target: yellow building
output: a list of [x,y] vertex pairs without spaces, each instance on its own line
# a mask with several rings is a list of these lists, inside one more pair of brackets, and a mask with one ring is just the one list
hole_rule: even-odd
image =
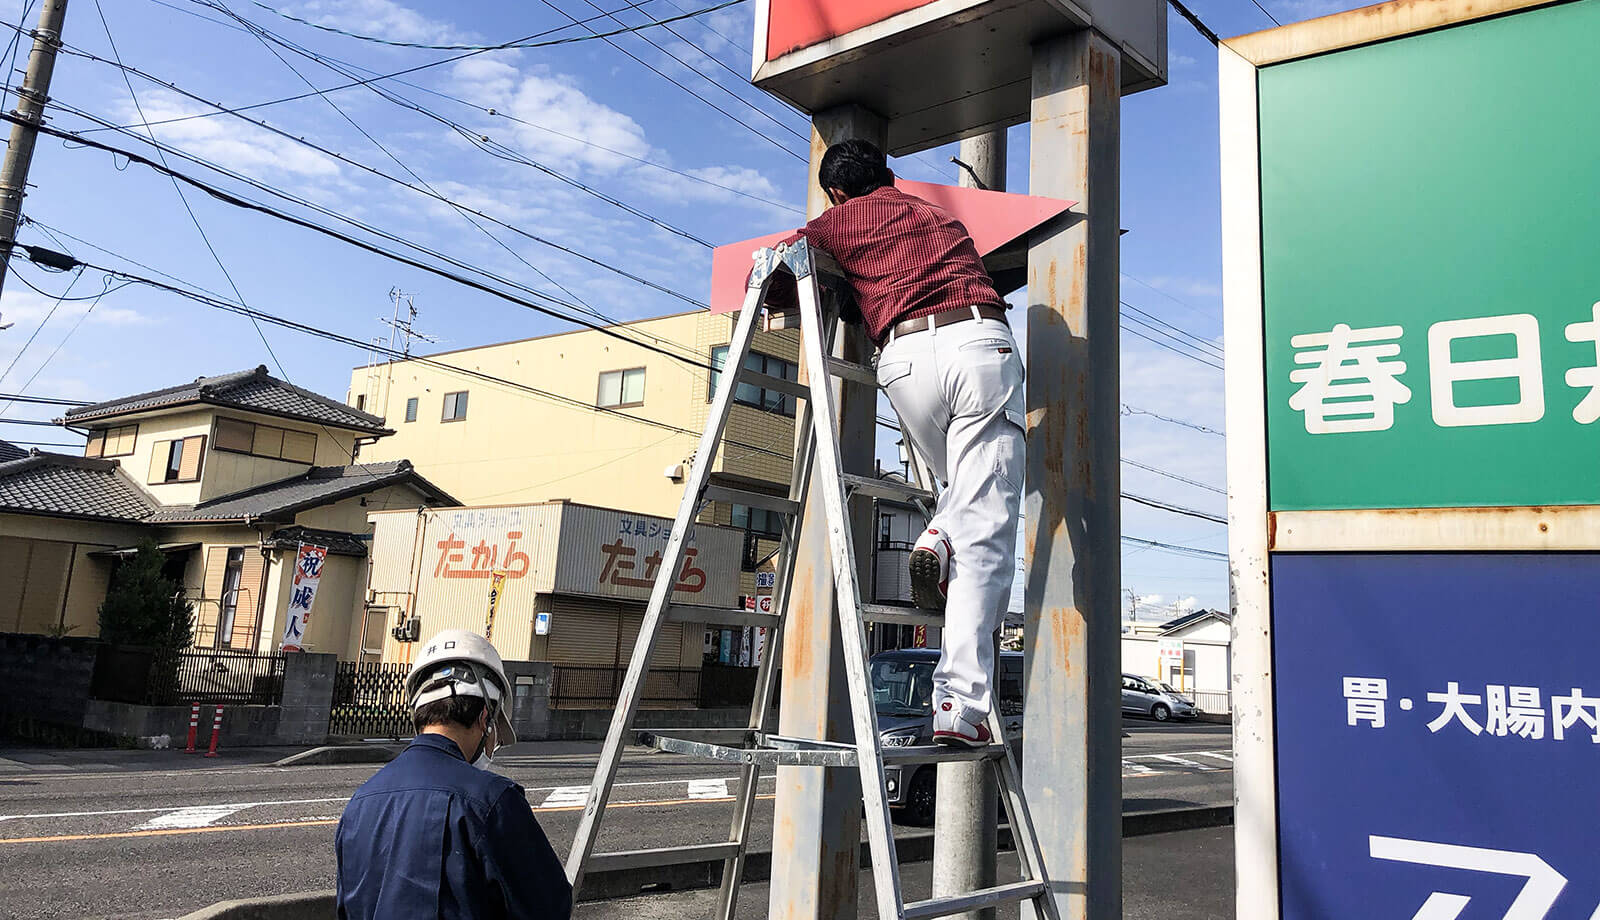
[[402,459],[355,464],[360,446],[390,435],[382,419],[276,379],[261,367],[71,410],[60,423],[88,432],[84,457],[34,451],[0,461],[0,632],[94,634],[98,632],[97,615],[118,558],[131,554],[142,540],[155,539],[167,554],[170,577],[180,581],[197,614],[196,647],[254,651],[275,650],[283,630],[295,557],[302,542],[329,548],[303,649],[352,657],[380,638],[364,636],[370,511],[457,504]]
[[[469,506],[565,501],[673,518],[682,497],[683,482],[707,419],[716,368],[724,359],[736,316],[697,311],[616,325],[604,331],[585,330],[488,345],[353,369],[349,404],[382,417],[395,434],[361,450],[364,461],[408,457],[420,473]],[[738,392],[725,444],[713,472],[713,482],[787,496],[794,439],[794,399],[746,385]],[[703,522],[736,526],[748,533],[740,593],[755,596],[755,564],[773,550],[780,521],[765,511],[717,502],[700,518]],[[798,379],[799,341],[796,331],[757,332],[749,365],[773,376]],[[476,374],[510,382],[492,382]]]

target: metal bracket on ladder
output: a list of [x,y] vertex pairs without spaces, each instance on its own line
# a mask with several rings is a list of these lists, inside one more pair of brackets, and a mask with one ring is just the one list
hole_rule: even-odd
[[[831,358],[831,326],[823,308],[819,274],[839,274],[833,258],[801,241],[758,251],[709,416],[639,632],[566,869],[576,891],[586,871],[604,868],[677,865],[711,858],[725,862],[716,920],[733,920],[761,772],[795,765],[859,770],[879,917],[885,920],[922,920],[1028,899],[1045,920],[1058,920],[1030,815],[1023,797],[1017,761],[998,713],[991,713],[987,723],[995,742],[975,749],[935,746],[882,748],[866,659],[866,622],[940,625],[940,612],[862,602],[853,564],[853,542],[847,506],[852,497],[892,499],[926,508],[935,502],[931,472],[917,459],[917,486],[846,473],[842,467],[831,378],[877,385],[872,369]],[[1024,880],[955,896],[905,903],[882,772],[885,763],[982,761],[994,769],[1016,843]],[[783,625],[807,500],[815,484],[827,519],[855,740],[850,742],[787,737],[768,732]],[[725,741],[695,740],[634,731],[646,673],[661,626],[668,622],[705,622],[767,625],[770,633],[746,729],[694,734],[721,736]],[[633,735],[653,749],[742,767],[728,841],[722,843],[596,854],[599,828],[626,741]],[[671,603],[672,573],[679,572],[699,508],[705,500],[730,500],[779,513],[785,520],[779,552],[773,614],[717,610]],[[750,383],[788,393],[803,401],[795,421],[801,437],[787,497],[769,496],[710,482],[710,472],[724,436],[737,387]],[[744,368],[768,288],[781,272],[794,276],[799,293],[802,353],[811,373],[807,384],[779,380]],[[819,483],[811,482],[814,465],[820,472]]]

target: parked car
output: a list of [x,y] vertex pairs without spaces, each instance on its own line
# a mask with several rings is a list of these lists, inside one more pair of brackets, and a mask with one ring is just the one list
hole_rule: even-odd
[[[883,652],[871,658],[870,671],[882,747],[891,748],[932,745],[932,708],[933,674],[940,656],[939,649],[902,649]],[[890,806],[902,817],[916,824],[929,824],[933,821],[937,764],[890,764],[885,767],[886,791]],[[1022,679],[1023,655],[1019,652],[999,651],[995,695],[1013,750],[1020,755],[1022,721]]]
[[1132,674],[1123,673],[1122,708],[1125,715],[1129,714],[1147,716],[1159,722],[1164,722],[1175,719],[1188,720],[1199,718],[1200,711],[1192,701],[1166,684],[1155,679]]

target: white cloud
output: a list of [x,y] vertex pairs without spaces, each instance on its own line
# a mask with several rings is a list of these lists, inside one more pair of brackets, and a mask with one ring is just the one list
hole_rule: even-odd
[[[46,316],[50,314],[55,298],[42,296],[19,284],[7,288],[0,304],[0,323],[14,323],[18,326],[7,332],[7,336],[14,336],[19,329],[25,329],[24,338]],[[84,322],[88,324],[115,326],[147,325],[155,320],[134,309],[106,305],[102,301]],[[55,311],[50,322],[51,327],[67,328],[88,310],[92,301],[63,301]],[[90,278],[72,288],[70,296],[93,296],[99,286],[98,280]],[[65,293],[70,279],[64,279],[56,286]]]
[[[274,174],[289,173],[311,178],[333,178],[340,174],[340,166],[335,160],[293,141],[225,116],[215,116],[152,126],[157,138],[167,144],[241,172]],[[208,107],[188,100],[169,91],[157,90],[143,95],[140,99],[144,115],[151,123],[215,111]],[[130,103],[123,103],[122,114],[126,120],[138,121],[138,110]]]
[[1191,56],[1174,52],[1169,55],[1169,63],[1171,67],[1184,67],[1191,66],[1197,63],[1197,59]]
[[510,135],[511,145],[538,161],[559,169],[579,167],[595,172],[614,173],[630,165],[629,157],[645,158],[653,152],[642,127],[630,117],[589,97],[571,77],[547,72],[524,72],[506,63],[469,60],[456,65],[452,73],[469,96],[519,120],[498,120],[486,134],[493,140],[497,133]]
[[452,44],[463,43],[473,38],[470,34],[460,32],[447,23],[431,19],[414,10],[389,0],[310,0],[286,8],[291,14],[315,23],[355,33],[398,41],[434,44]]
[[1352,3],[1347,0],[1278,0],[1271,5],[1280,13],[1280,19],[1289,20],[1309,19],[1352,9]]
[[1156,276],[1148,279],[1140,279],[1151,287],[1164,292],[1179,294],[1192,297],[1216,297],[1221,295],[1222,291],[1220,284],[1212,280],[1191,278],[1163,276]]

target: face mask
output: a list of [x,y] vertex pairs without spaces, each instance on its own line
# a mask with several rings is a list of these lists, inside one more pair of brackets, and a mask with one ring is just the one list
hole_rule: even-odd
[[[493,750],[496,745],[491,740],[491,736],[494,732],[492,728],[487,728],[479,744],[477,756],[471,762],[473,766],[479,769],[492,772],[492,766]],[[487,712],[486,724],[492,727],[496,714],[491,710]]]

